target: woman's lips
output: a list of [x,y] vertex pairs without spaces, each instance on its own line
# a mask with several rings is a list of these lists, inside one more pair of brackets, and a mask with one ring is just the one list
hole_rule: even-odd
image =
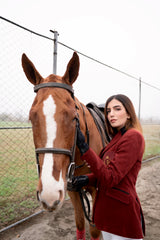
[[114,123],[116,122],[116,119],[110,119],[112,120],[109,122]]

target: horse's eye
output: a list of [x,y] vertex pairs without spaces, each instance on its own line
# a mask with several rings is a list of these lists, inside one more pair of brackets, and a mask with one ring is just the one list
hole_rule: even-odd
[[38,121],[38,113],[36,111],[32,110],[31,109],[29,116],[29,121],[30,119],[32,123],[33,120],[34,122]]

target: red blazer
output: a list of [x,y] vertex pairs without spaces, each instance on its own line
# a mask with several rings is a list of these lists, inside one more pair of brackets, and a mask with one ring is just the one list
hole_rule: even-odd
[[[123,134],[120,130],[111,141],[101,152],[99,156],[90,148],[81,158],[87,162],[90,165],[92,173],[88,174],[89,178],[89,185],[97,185],[97,192],[93,210],[93,221],[98,229],[107,232],[128,238],[143,238],[143,232],[145,235],[145,227],[143,215],[139,199],[136,192],[135,186],[138,173],[140,169],[145,144],[144,143],[144,139],[140,132],[134,129],[131,129]],[[143,224],[143,230],[141,229]]]

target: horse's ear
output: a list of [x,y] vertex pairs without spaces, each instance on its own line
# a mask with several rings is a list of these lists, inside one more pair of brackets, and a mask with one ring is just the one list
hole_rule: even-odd
[[42,80],[43,79],[42,77],[36,69],[34,65],[24,53],[23,52],[22,59],[22,66],[26,76],[30,82],[34,85],[35,85],[39,84]]
[[74,52],[72,57],[67,66],[66,72],[65,73],[63,77],[61,78],[65,81],[64,82],[70,85],[72,85],[74,83],[78,76],[79,72],[79,65],[80,67],[79,57],[77,53],[75,52]]

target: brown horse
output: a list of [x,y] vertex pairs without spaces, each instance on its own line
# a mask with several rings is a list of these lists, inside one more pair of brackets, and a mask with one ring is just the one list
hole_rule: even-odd
[[[82,175],[90,172],[89,168],[84,164],[80,158],[80,153],[76,145],[76,123],[78,118],[82,132],[86,135],[86,121],[90,133],[89,146],[98,154],[103,147],[100,135],[93,119],[90,113],[84,105],[80,103],[78,99],[74,95],[72,85],[76,80],[79,73],[79,57],[75,52],[67,66],[66,72],[63,77],[52,74],[45,78],[43,78],[32,63],[24,53],[22,56],[22,66],[28,80],[35,86],[34,88],[37,93],[31,108],[30,111],[29,118],[32,123],[33,135],[37,156],[37,160],[39,171],[39,179],[37,191],[38,197],[45,209],[52,211],[59,208],[62,204],[65,198],[67,184],[67,180],[74,169],[74,158],[76,165],[81,166],[80,168],[75,168],[74,176]],[[69,192],[68,193],[74,207],[75,213],[75,218],[77,230],[77,239],[85,239],[85,223],[84,215],[79,195],[77,192]],[[90,228],[91,239],[99,239],[100,231],[95,227],[91,225]],[[95,188],[88,187],[87,191],[91,194],[93,201],[94,201],[96,191]],[[80,235],[84,235],[81,238]]]

